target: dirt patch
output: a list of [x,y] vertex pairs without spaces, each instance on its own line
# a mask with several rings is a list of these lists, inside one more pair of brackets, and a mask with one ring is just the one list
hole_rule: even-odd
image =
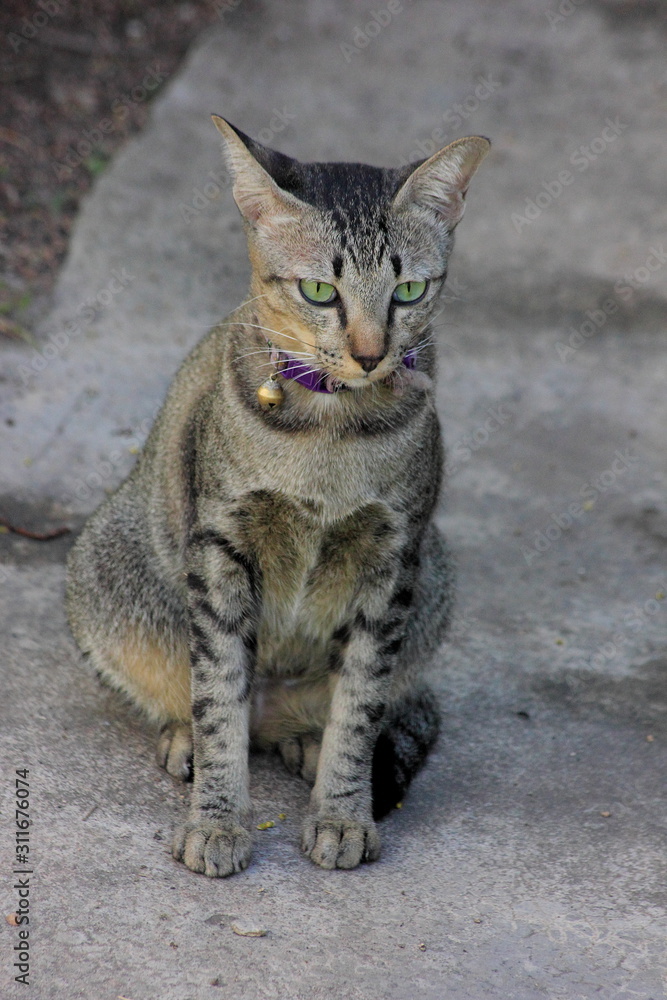
[[0,14],[0,80],[4,95],[0,109],[0,337],[30,339],[27,327],[44,306],[67,250],[71,228],[81,200],[118,149],[145,124],[152,100],[177,68],[192,39],[204,28],[230,16],[241,0],[189,0],[185,3],[155,0],[92,0],[82,5],[69,0],[4,0]]

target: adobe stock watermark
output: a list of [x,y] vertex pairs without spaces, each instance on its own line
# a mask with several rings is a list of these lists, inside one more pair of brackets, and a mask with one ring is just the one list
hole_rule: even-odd
[[[649,945],[652,935],[648,930],[656,923],[653,914],[644,914],[633,924],[630,932],[619,926],[619,922],[605,919],[600,923],[583,917],[550,899],[519,904],[512,908],[513,919],[511,925],[514,931],[521,929],[523,936],[542,935],[549,941],[560,946],[560,951],[566,944],[570,953],[584,952],[591,962],[599,963],[604,954],[613,960],[613,968],[624,971],[637,969],[639,962],[648,960],[651,950]],[[626,987],[619,977],[615,994],[616,998],[643,1000],[643,995]],[[572,993],[573,1000],[584,1000],[584,993]],[[528,935],[523,931],[524,926],[529,931]]]
[[448,450],[444,470],[446,476],[450,478],[459,471],[461,467],[469,462],[475,453],[488,444],[491,438],[511,421],[515,415],[515,410],[508,404],[502,402],[488,408],[484,419],[472,432],[465,434]]
[[[569,170],[563,168],[552,180],[542,180],[542,189],[532,197],[526,197],[524,213],[513,212],[510,219],[515,230],[519,235],[524,227],[528,226],[542,215],[545,210],[551,206],[576,179],[576,175]],[[619,136],[629,127],[618,118],[607,118],[600,134],[586,144],[581,144],[570,156],[568,161],[578,174],[588,170]]]
[[661,269],[667,262],[667,253],[661,243],[658,247],[651,247],[645,263],[632,272],[624,274],[622,278],[617,280],[614,286],[615,293],[627,303],[634,298],[634,292],[640,290],[651,278],[652,274]]
[[521,545],[521,551],[525,562],[529,566],[551,548],[576,522],[580,522],[587,512],[591,511],[600,497],[606,493],[614,486],[618,479],[639,462],[639,456],[632,453],[627,447],[624,452],[617,450],[609,467],[593,479],[584,483],[579,490],[579,500],[572,500],[564,511],[550,514],[550,522],[540,530],[535,531],[532,545]]
[[452,278],[448,278],[440,297],[442,302],[447,303],[458,301],[464,301],[466,292],[469,292],[469,286],[464,285],[456,276]]
[[227,14],[232,12],[240,6],[243,0],[214,0],[213,5],[213,9],[219,18],[224,18]]
[[437,125],[425,140],[419,140],[411,150],[401,159],[401,163],[411,162],[431,156],[445,145],[448,139],[451,139],[456,132],[461,130],[470,117],[478,110],[480,106],[502,87],[501,82],[493,79],[492,74],[478,77],[476,85],[472,91],[461,101],[454,104],[443,113],[441,119],[443,125]]
[[68,180],[74,171],[85,162],[106,135],[116,130],[121,122],[129,115],[131,104],[139,104],[146,100],[160,85],[166,78],[166,74],[160,71],[159,63],[155,63],[146,73],[141,83],[129,92],[114,99],[111,108],[111,117],[102,118],[95,126],[83,130],[80,138],[75,145],[69,144],[64,160],[55,162],[52,166],[58,180]]
[[358,55],[367,48],[370,43],[391,23],[393,19],[405,9],[403,0],[389,0],[386,4],[378,9],[370,11],[368,21],[363,25],[355,25],[352,34],[352,43],[340,42],[339,47],[345,62],[349,64],[354,56]]
[[12,922],[18,929],[18,943],[13,946],[14,958],[13,967],[16,971],[15,980],[25,985],[30,985],[31,962],[30,929],[32,876],[34,872],[34,863],[31,857],[31,827],[34,822],[34,812],[31,805],[30,769],[24,766],[15,769],[13,810],[15,814],[15,851],[12,872],[14,879],[13,887],[16,891],[17,903]]
[[650,281],[652,275],[667,264],[667,253],[662,243],[657,247],[651,247],[644,264],[615,282],[614,287],[616,298],[607,298],[599,308],[587,309],[583,315],[587,318],[577,327],[570,325],[567,343],[558,341],[555,346],[560,362],[567,362],[572,359],[579,348],[598,333],[605,325],[609,317],[619,310],[618,299],[628,302],[632,300],[636,291]]
[[[179,203],[178,210],[184,222],[189,224],[198,216],[232,184],[233,178],[231,173],[223,162],[218,169],[209,171],[206,180],[199,186],[193,187],[192,196],[189,204]],[[277,134],[283,131],[297,117],[296,113],[291,111],[286,105],[280,109],[274,108],[268,125],[257,132],[255,138],[264,145],[269,145]]]
[[625,625],[626,631],[618,631],[605,642],[598,647],[586,665],[598,669],[603,668],[608,662],[616,657],[625,645],[631,641],[632,634],[642,630],[654,618],[660,613],[667,610],[667,580],[663,580],[656,588],[654,596],[647,599],[642,604],[634,603],[627,612]]
[[570,17],[580,8],[586,4],[589,0],[562,0],[555,10],[549,10],[545,11],[545,15],[552,29],[556,28]]
[[130,433],[126,440],[125,446],[112,449],[105,458],[96,462],[93,468],[83,475],[69,478],[66,491],[60,498],[62,505],[69,505],[75,500],[84,501],[92,499],[103,486],[106,490],[110,485],[114,485],[125,470],[128,454],[139,454],[161,408],[159,403],[154,408],[149,416],[141,420],[137,428]]
[[80,304],[72,318],[65,323],[63,328],[48,335],[46,344],[38,349],[33,349],[31,361],[18,365],[18,372],[25,386],[35,375],[44,371],[48,365],[66,349],[71,339],[80,333],[84,324],[93,322],[100,312],[107,308],[116,296],[122,292],[134,280],[134,276],[128,273],[127,268],[112,269],[112,276],[106,286],[87,298]]
[[50,20],[64,12],[69,7],[69,3],[62,2],[62,0],[37,0],[35,7],[39,8],[31,14],[23,17],[16,31],[6,34],[7,42],[15,53],[19,53],[22,46],[27,44],[36,38],[40,30],[47,26]]

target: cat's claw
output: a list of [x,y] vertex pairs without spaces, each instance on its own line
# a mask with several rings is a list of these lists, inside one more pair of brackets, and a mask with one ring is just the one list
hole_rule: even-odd
[[326,869],[350,869],[356,867],[361,861],[376,861],[380,854],[380,838],[372,819],[364,823],[350,819],[337,819],[310,815],[305,819],[302,836],[302,850],[319,866]]
[[175,859],[181,861],[191,870],[212,877],[224,877],[244,870],[248,865],[251,857],[252,841],[251,834],[244,828],[238,825],[224,827],[213,822],[188,822],[176,830],[173,840],[172,853]]
[[166,769],[171,776],[182,781],[189,781],[192,777],[192,770],[193,748],[191,726],[182,723],[170,722],[165,725],[159,735],[156,753],[156,758],[158,765]]

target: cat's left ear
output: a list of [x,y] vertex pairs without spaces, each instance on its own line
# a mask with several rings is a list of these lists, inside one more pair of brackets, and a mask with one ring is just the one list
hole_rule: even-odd
[[416,205],[433,210],[452,230],[462,218],[465,206],[464,198],[472,177],[491,147],[489,140],[480,136],[472,136],[457,140],[430,157],[411,173],[394,198],[393,207],[397,210]]

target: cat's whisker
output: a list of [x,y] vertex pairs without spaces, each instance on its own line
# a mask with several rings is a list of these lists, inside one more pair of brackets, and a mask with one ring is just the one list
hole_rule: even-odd
[[249,304],[259,299],[268,297],[269,292],[265,293],[261,293],[251,298],[246,300],[242,303],[240,308]]
[[[319,371],[323,370],[319,363],[319,359],[312,355],[306,355],[298,357],[295,351],[295,354],[291,356],[300,366],[304,366],[314,363],[318,365],[315,370]],[[272,365],[280,371],[280,362],[272,359],[268,362],[262,362],[256,367],[267,367],[268,365]]]
[[[267,367],[272,367],[276,368],[276,364],[273,361],[269,362],[261,363],[255,367],[259,369]],[[299,376],[303,374],[309,374],[306,372],[299,371],[298,374]],[[320,372],[324,369],[317,368],[313,370],[315,371]],[[300,361],[302,359],[297,359]]]
[[260,349],[242,354],[235,358],[233,364],[246,358],[260,354],[269,354],[271,351],[271,349],[267,347],[267,348]]
[[315,367],[307,371],[299,371],[298,373],[299,377],[308,375],[313,374],[320,374],[324,375],[326,374],[323,369]]
[[291,340],[304,346],[312,346],[314,345],[309,345],[301,339],[294,337],[282,331],[278,331],[259,324],[245,323],[243,325],[254,328],[263,330],[269,333],[272,333],[276,336],[284,337],[286,339]]
[[[235,312],[237,312],[242,308],[257,300],[268,297],[269,293],[261,293],[251,298],[244,301]],[[253,325],[237,320],[232,320],[230,321],[222,322],[215,324],[218,326],[245,325]],[[210,326],[206,328],[210,330]]]
[[314,360],[318,360],[317,355],[312,352],[304,351],[291,350],[290,352],[282,352],[284,353],[288,353],[290,357],[305,356],[313,359]]
[[449,317],[443,322],[435,325],[433,328],[434,331],[447,328],[460,328],[462,324],[460,321],[456,320],[451,317]]
[[[314,355],[306,354],[299,356],[296,352],[289,357],[291,358],[300,364],[314,363],[320,367],[318,358]],[[281,364],[281,360],[275,361],[271,360],[277,367]]]
[[418,355],[422,353],[429,347],[433,345],[436,341],[430,340],[430,341],[422,343],[411,349],[411,355]]
[[[247,327],[264,330],[264,331],[275,334],[277,336],[289,336],[279,331],[265,326],[261,324],[252,323],[247,321],[235,321],[219,324],[224,326],[233,325],[240,325]],[[293,340],[297,338],[289,338]]]
[[450,343],[447,340],[441,339],[438,342],[439,351],[443,352],[448,351],[458,355],[463,356],[463,353],[460,348]]
[[[436,329],[438,331],[445,331],[446,333],[456,329],[461,329],[461,325],[462,324],[448,321],[445,323],[439,324]],[[442,345],[444,342],[441,336],[436,338],[438,343]]]
[[433,343],[437,339],[432,329],[429,329],[422,338],[418,341],[416,346],[419,346],[423,344]]
[[[234,361],[234,364],[246,358],[260,354],[269,354],[272,352],[272,348],[267,348],[259,349],[259,350],[248,352],[238,356]],[[316,356],[309,352],[291,351],[291,355],[295,357],[300,356],[306,359],[317,360]]]

